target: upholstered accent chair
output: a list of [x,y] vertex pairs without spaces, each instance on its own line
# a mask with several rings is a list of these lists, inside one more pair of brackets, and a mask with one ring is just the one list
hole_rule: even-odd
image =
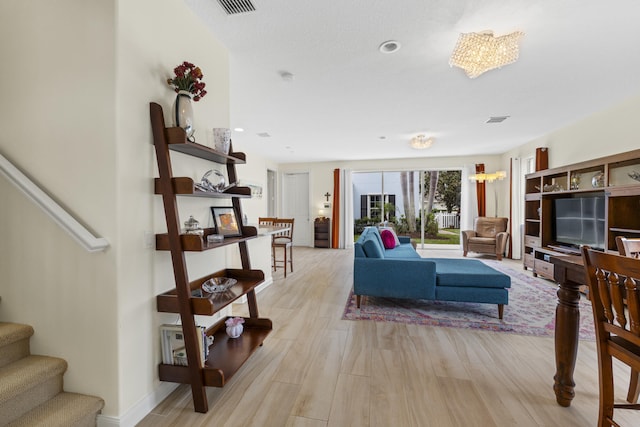
[[498,260],[502,260],[503,255],[507,247],[509,237],[509,233],[507,232],[508,218],[498,217],[477,217],[474,222],[474,229],[462,231],[463,251],[463,256],[467,256],[468,252],[472,252],[496,255]]

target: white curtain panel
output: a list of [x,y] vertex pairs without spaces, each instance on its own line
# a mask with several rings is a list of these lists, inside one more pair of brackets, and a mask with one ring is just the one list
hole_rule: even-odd
[[512,194],[513,196],[511,212],[511,228],[512,232],[511,236],[512,254],[513,259],[522,259],[522,232],[524,225],[523,205],[524,195],[524,181],[520,158],[511,158],[512,176]]
[[462,193],[461,198],[461,215],[460,222],[461,220],[460,229],[463,230],[473,230],[473,222],[478,215],[477,200],[477,194],[475,182],[470,181],[469,177],[475,173],[475,164],[471,165],[465,165],[462,169],[462,181],[461,189]]
[[353,224],[354,220],[353,215],[353,195],[352,174],[352,170],[348,169],[340,169],[340,181],[341,185],[340,192],[340,217],[339,238],[338,247],[343,249],[353,247],[354,236],[353,229]]

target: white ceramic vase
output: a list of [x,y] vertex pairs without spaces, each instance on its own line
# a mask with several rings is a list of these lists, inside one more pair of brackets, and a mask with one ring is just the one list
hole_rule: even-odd
[[195,130],[193,126],[193,114],[192,101],[190,92],[182,90],[177,93],[177,95],[173,105],[172,114],[174,126],[180,127],[184,129],[188,138],[192,137]]

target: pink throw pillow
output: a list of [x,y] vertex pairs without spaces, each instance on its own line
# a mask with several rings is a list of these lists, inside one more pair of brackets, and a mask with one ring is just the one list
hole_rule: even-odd
[[386,249],[392,249],[396,247],[395,237],[394,239],[393,233],[388,230],[383,230],[381,233],[381,237],[383,244]]

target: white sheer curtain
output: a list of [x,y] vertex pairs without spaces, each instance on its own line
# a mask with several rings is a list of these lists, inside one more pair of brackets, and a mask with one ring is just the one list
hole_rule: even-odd
[[461,207],[460,230],[473,230],[473,222],[478,215],[477,194],[475,182],[470,182],[469,177],[475,173],[475,164],[466,165],[462,168],[461,185]]
[[353,247],[354,236],[353,231],[353,197],[352,174],[352,170],[348,169],[340,169],[340,195],[340,218],[339,237],[338,248],[349,248]]

